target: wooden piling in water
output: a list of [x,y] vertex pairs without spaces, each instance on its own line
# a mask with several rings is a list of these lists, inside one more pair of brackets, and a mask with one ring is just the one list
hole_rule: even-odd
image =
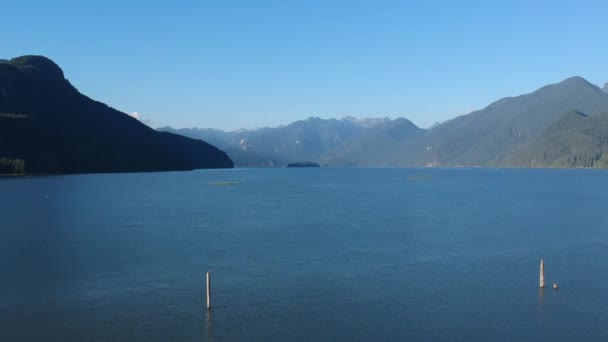
[[210,311],[211,309],[211,279],[210,272],[207,272],[206,275],[206,297],[207,301],[206,302],[207,310]]
[[540,288],[544,288],[544,260],[541,259],[540,266],[539,286]]

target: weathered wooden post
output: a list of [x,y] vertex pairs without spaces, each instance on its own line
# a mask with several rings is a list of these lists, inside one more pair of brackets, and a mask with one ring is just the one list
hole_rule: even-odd
[[206,275],[206,292],[207,306],[207,310],[210,311],[211,309],[211,279],[210,272],[207,272]]
[[539,284],[540,288],[544,288],[544,260],[541,259],[540,266],[540,275]]

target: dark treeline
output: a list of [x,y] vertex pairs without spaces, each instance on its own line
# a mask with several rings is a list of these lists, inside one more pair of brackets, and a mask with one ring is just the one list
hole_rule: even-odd
[[24,161],[20,159],[16,159],[0,158],[0,174],[18,175],[22,175],[26,173],[25,165]]

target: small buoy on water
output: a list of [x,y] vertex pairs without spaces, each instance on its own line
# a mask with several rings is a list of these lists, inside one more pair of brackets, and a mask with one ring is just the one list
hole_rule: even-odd
[[557,291],[558,287],[558,283],[553,283],[553,289],[556,289]]

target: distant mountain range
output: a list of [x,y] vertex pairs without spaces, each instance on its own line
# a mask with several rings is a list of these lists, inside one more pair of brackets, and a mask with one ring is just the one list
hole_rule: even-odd
[[0,173],[35,174],[178,170],[187,170],[199,168],[233,168],[233,163],[225,153],[204,142],[173,134],[157,132],[128,115],[80,94],[65,78],[62,69],[50,59],[40,56],[23,56],[9,60],[0,60]]
[[548,85],[528,94],[503,98],[482,109],[433,126],[427,130],[417,127],[407,119],[362,119],[347,118],[343,120],[311,118],[282,127],[226,132],[209,129],[184,129],[176,130],[166,127],[159,129],[207,141],[226,151],[233,159],[237,166],[283,166],[292,162],[314,161],[326,166],[449,166],[604,167],[604,149],[600,141],[606,132],[602,123],[608,110],[608,84],[602,89],[580,77],[573,77],[556,84]]
[[347,166],[379,166],[390,165],[389,161],[393,158],[391,154],[395,148],[406,142],[416,140],[427,134],[427,130],[419,128],[410,121],[403,118],[398,118],[394,120],[388,120],[375,126],[371,127],[360,134],[330,150],[326,151],[318,160],[322,165]]
[[242,130],[227,132],[215,129],[200,129],[196,128],[175,130],[170,127],[159,128],[160,131],[180,134],[195,139],[200,139],[214,145],[227,152],[237,166],[246,167],[261,167],[284,166],[290,163],[318,160],[327,152],[356,136],[360,135],[368,129],[391,121],[387,119],[357,119],[350,117],[341,120],[333,119],[323,119],[312,117],[305,120],[301,120],[285,126],[252,130]]
[[608,82],[602,89],[580,77],[573,77],[556,84],[547,85],[529,94],[503,98],[480,110],[422,129],[405,118],[323,119],[313,117],[284,126],[227,132],[215,129],[176,129],[165,127],[153,130],[128,115],[82,95],[66,80],[60,67],[47,58],[40,56],[24,56],[8,60],[0,59],[0,173],[65,173],[185,170],[204,168],[231,167],[235,164],[242,167],[270,167],[319,163],[325,166],[490,166],[513,167],[608,167]]

